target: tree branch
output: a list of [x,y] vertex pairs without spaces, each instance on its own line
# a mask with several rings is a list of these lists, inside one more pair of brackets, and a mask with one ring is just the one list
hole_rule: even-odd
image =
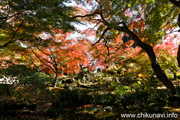
[[108,53],[105,59],[106,62],[108,55],[109,57],[110,52],[109,47],[107,44],[107,40],[103,37],[104,41],[105,41],[105,45],[108,51]]
[[127,26],[122,27],[118,26],[115,26],[114,29],[117,30],[127,33],[135,42],[138,46],[139,46],[144,50],[145,50],[148,55],[150,60],[151,60],[151,65],[153,69],[156,74],[158,79],[169,89],[170,89],[170,91],[173,95],[176,94],[176,90],[174,86],[170,80],[168,79],[166,75],[161,68],[157,60],[153,49],[152,46],[149,45],[141,41],[137,35],[133,32],[130,30],[129,30]]
[[89,17],[99,14],[99,12],[95,12],[95,13],[83,15],[78,15],[71,17],[74,18],[82,18]]
[[97,41],[93,44],[91,45],[93,46],[100,42],[101,40],[101,38],[102,40],[104,36],[107,31],[111,29],[108,27],[103,31],[103,32],[101,36],[98,41]]
[[13,15],[4,17],[0,17],[0,19],[9,19],[21,14],[27,10],[28,9],[25,9]]
[[[38,66],[29,58],[25,56],[37,69],[40,67]],[[52,78],[54,77],[50,74],[45,73],[48,75]],[[31,58],[32,58],[32,57],[31,56]],[[41,70],[40,71],[41,73]]]
[[56,62],[55,62],[53,57],[51,57],[51,55],[46,53],[38,47],[36,47],[39,51],[46,55],[50,58],[52,62],[51,62],[46,59],[45,60],[46,62],[54,65]]
[[15,32],[14,30],[14,33],[10,41],[9,41],[3,45],[0,45],[0,49],[5,47],[11,43],[15,42],[15,41],[18,39],[14,40],[15,36],[19,30],[23,23],[23,20],[19,26]]
[[99,4],[100,8],[100,13],[99,14],[104,24],[107,25],[109,24],[105,19],[103,15],[103,10],[102,9],[103,5],[101,5],[97,0],[95,1]]
[[41,62],[46,66],[47,66],[55,73],[57,72],[52,68],[53,67],[45,63],[44,62],[34,51],[32,48],[30,48],[31,50],[34,54],[40,61]]

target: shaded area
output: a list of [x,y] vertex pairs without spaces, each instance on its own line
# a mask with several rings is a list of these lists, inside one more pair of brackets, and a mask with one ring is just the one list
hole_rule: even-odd
[[127,86],[123,86],[117,84],[115,90],[108,90],[108,86],[106,87],[104,92],[98,92],[102,87],[93,86],[90,88],[81,89],[77,87],[73,89],[65,88],[51,88],[51,90],[47,90],[45,95],[44,92],[37,95],[26,101],[24,100],[19,100],[15,98],[6,96],[1,96],[0,103],[1,101],[0,107],[1,105],[0,114],[1,118],[6,119],[15,119],[13,118],[20,119],[54,119],[73,120],[78,119],[82,120],[87,119],[92,120],[90,119],[95,119],[99,120],[103,119],[122,119],[121,114],[126,114],[128,113],[133,114],[142,113],[140,112],[147,113],[164,113],[166,112],[173,113],[171,112],[180,113],[177,109],[179,109],[180,107],[179,101],[180,99],[177,95],[177,97],[171,96],[169,92],[163,89],[159,90],[155,89],[150,89],[143,87],[139,87],[132,91],[128,91]]

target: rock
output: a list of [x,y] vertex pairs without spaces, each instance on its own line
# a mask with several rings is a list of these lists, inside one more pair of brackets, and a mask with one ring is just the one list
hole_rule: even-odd
[[65,83],[75,83],[74,77],[73,79],[62,80],[63,85]]
[[106,106],[105,108],[104,106],[104,111],[110,112],[110,110],[111,112],[113,108],[110,106]]

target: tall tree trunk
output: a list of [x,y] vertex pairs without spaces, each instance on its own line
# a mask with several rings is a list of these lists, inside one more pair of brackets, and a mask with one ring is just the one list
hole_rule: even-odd
[[135,34],[130,30],[128,28],[125,24],[124,27],[116,26],[114,29],[125,32],[126,33],[131,36],[131,37],[139,47],[141,47],[148,55],[151,61],[151,65],[154,71],[157,76],[158,79],[170,90],[171,94],[175,95],[176,94],[176,90],[174,86],[170,80],[169,80],[164,72],[161,68],[156,58],[156,56],[152,47],[152,46],[149,45],[141,41],[137,35]]
[[[84,15],[85,16],[76,16],[72,18],[82,17],[83,19],[83,17],[94,16],[95,14],[99,14],[104,25],[107,27],[103,32],[100,38],[97,42],[93,43],[95,44],[99,42],[100,42],[101,38],[102,40],[105,34],[108,30],[113,29],[123,32],[127,33],[135,42],[136,44],[137,45],[143,49],[148,55],[150,60],[151,60],[151,65],[154,71],[157,76],[158,79],[170,90],[171,94],[175,95],[176,94],[176,90],[174,86],[170,80],[169,80],[164,72],[161,68],[156,58],[156,56],[152,47],[152,46],[149,45],[141,41],[137,35],[133,32],[130,30],[128,28],[125,23],[121,21],[121,22],[114,23],[112,24],[111,22],[111,24],[107,22],[103,15],[102,10],[101,8],[101,11],[96,13]],[[176,0],[171,0],[169,1],[175,4],[177,4],[177,2]],[[124,26],[120,26],[120,24],[122,25]],[[180,2],[180,1],[178,1],[179,4]]]
[[180,46],[179,44],[178,48],[177,57],[178,65],[180,68]]

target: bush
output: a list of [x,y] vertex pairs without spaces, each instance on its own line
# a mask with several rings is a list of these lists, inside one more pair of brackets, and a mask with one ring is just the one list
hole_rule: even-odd
[[4,96],[9,96],[10,95],[11,97],[15,88],[15,86],[6,84],[0,84],[0,94],[1,96],[6,95]]
[[85,104],[89,104],[91,103],[93,98],[91,97],[93,96],[88,95],[86,91],[77,90],[77,89],[72,90],[68,89],[63,89],[65,90],[61,90],[53,94],[52,95],[52,100],[51,100],[53,104],[53,108],[54,107],[58,109],[69,108],[73,109],[77,107],[78,106],[84,105]]
[[149,87],[148,87],[144,85],[139,85],[135,90],[134,88],[132,92],[130,92],[128,87],[126,86],[122,86],[117,87],[115,92],[116,98],[116,103],[122,105],[122,107],[126,109],[130,109],[135,108],[137,111],[139,108],[139,111],[145,110],[147,112],[162,112],[164,111],[163,108],[166,104],[166,100],[167,101],[169,96],[169,92],[167,91],[159,92],[159,90]]
[[1,70],[1,75],[8,77],[17,77],[18,82],[19,80],[18,84],[14,85],[2,85],[4,90],[4,92],[6,92],[10,93],[10,94],[18,99],[22,99],[25,100],[25,99],[29,100],[35,96],[42,92],[46,92],[47,90],[45,89],[47,85],[52,83],[52,78],[42,73],[39,73],[34,70],[23,65],[12,65],[5,69],[3,67]]

